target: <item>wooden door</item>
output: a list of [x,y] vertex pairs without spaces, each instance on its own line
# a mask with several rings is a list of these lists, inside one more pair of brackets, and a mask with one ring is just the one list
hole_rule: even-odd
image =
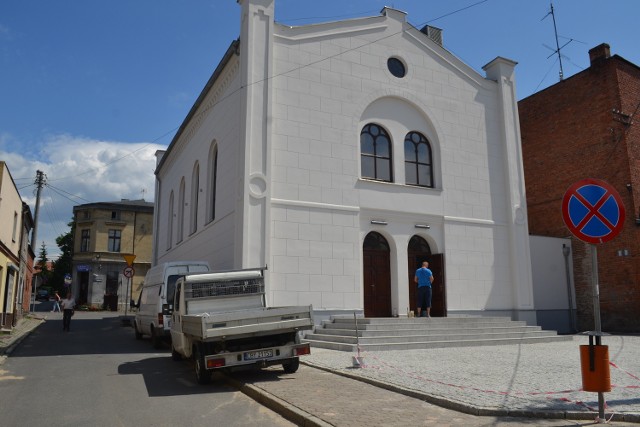
[[444,268],[444,254],[432,254],[428,243],[422,238],[418,236],[413,236],[409,243],[408,250],[408,275],[409,297],[409,310],[415,311],[417,307],[417,285],[414,280],[416,270],[421,267],[423,261],[428,261],[430,269],[434,275],[434,281],[432,285],[432,300],[431,315],[435,317],[446,317],[446,292]]
[[446,290],[445,274],[444,261],[444,254],[432,254],[429,267],[434,275],[434,281],[432,285],[432,302],[431,315],[435,317],[447,317]]
[[364,311],[365,317],[391,317],[391,286],[390,263],[390,253],[386,239],[377,233],[370,233],[365,240],[363,251],[363,273]]

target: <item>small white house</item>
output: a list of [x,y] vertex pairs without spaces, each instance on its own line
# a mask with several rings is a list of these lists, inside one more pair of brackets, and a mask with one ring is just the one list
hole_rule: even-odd
[[486,64],[483,77],[442,47],[440,30],[429,26],[419,30],[408,23],[404,12],[385,7],[379,16],[295,27],[274,23],[274,0],[240,0],[241,37],[232,43],[166,151],[158,153],[153,263],[200,258],[218,270],[267,266],[267,300],[270,305],[312,304],[318,317],[357,312],[368,317],[402,315],[415,308],[413,274],[423,259],[429,261],[436,277],[432,315],[498,314],[535,323],[535,316],[514,70],[515,62],[499,57]]

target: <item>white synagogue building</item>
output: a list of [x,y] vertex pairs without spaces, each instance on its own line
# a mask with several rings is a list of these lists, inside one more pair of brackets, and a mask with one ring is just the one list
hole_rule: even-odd
[[436,277],[432,315],[502,315],[536,324],[514,71],[516,63],[498,56],[483,67],[485,75],[479,74],[442,47],[441,31],[429,26],[419,30],[408,23],[404,12],[385,7],[378,16],[294,27],[274,23],[274,0],[239,0],[241,31],[239,39],[232,42],[166,151],[157,154],[153,264],[177,260],[207,260],[215,271],[268,266],[266,281],[268,305],[313,305],[317,320],[333,314],[363,314],[368,317],[404,316],[415,307],[414,272],[423,260],[428,260]]

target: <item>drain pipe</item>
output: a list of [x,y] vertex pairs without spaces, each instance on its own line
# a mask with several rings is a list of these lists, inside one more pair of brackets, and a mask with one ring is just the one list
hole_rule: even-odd
[[576,332],[575,320],[573,310],[573,302],[570,271],[569,256],[571,252],[571,248],[564,243],[562,246],[562,252],[564,257],[566,281],[568,297],[569,309],[569,320],[572,334]]

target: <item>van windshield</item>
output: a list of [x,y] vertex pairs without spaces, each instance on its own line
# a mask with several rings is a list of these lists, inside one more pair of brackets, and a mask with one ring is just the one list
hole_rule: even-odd
[[168,304],[173,304],[174,302],[174,297],[175,285],[177,281],[180,277],[184,276],[180,274],[178,275],[169,275],[167,279],[167,292],[166,299]]

